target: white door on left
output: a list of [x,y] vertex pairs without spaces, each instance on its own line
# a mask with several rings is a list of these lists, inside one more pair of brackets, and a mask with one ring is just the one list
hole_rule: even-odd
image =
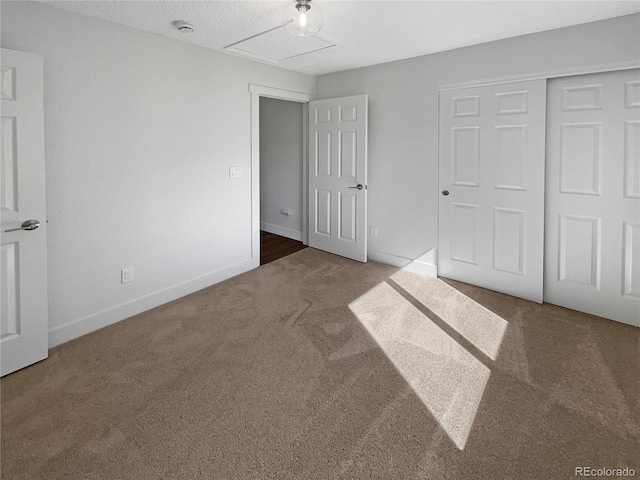
[[1,275],[0,374],[3,376],[48,357],[46,210],[45,189],[43,99],[43,60],[39,55],[2,49],[0,58],[1,138],[0,152],[1,218]]

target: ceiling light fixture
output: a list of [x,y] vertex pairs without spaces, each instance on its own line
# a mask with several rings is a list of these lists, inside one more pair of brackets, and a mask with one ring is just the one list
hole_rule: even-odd
[[298,0],[288,4],[283,11],[283,18],[285,29],[290,33],[297,36],[311,36],[316,34],[321,30],[323,18],[321,8],[315,4],[311,5],[311,0]]

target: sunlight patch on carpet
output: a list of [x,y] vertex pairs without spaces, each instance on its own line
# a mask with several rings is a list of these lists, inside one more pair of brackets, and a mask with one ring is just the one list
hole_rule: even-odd
[[475,346],[492,360],[496,360],[508,324],[505,320],[456,289],[438,278],[429,277],[404,270],[400,270],[389,277],[411,295]]
[[452,441],[460,450],[464,448],[490,375],[490,370],[387,283],[382,282],[350,304],[349,308],[377,343],[418,396]]

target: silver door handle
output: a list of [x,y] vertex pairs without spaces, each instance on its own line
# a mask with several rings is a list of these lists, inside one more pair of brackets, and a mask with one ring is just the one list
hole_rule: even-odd
[[363,188],[364,188],[362,184],[357,184],[357,186],[351,186],[347,188],[354,189],[363,190]]
[[31,219],[30,220],[26,220],[21,226],[22,227],[11,229],[5,230],[5,232],[12,232],[21,230],[25,230],[29,231],[37,229],[40,225],[40,224],[39,220]]

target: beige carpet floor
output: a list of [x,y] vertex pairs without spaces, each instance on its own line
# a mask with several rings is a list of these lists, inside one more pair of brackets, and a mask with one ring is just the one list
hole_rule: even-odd
[[640,329],[549,305],[540,305],[451,281],[433,279],[374,263],[360,264],[309,248],[224,282],[50,350],[50,359],[1,379],[1,474],[3,479],[562,479],[574,478],[575,467],[632,467],[640,474]]

